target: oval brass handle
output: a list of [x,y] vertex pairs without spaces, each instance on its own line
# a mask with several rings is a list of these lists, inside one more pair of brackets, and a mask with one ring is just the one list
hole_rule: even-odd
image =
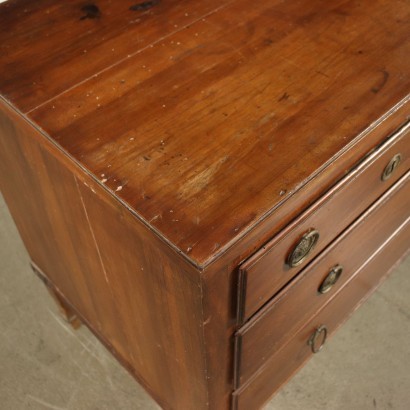
[[[312,352],[315,354],[321,351],[326,341],[328,332],[327,327],[324,325],[320,325],[322,326],[318,327],[309,339],[308,343],[311,347]],[[320,336],[322,336],[322,339],[320,340],[320,344],[321,345],[317,346],[317,342]]]
[[302,236],[287,258],[287,264],[291,267],[295,267],[303,263],[314,248],[318,241],[319,237],[319,233],[316,229],[311,229]]
[[400,164],[402,159],[402,154],[398,153],[391,159],[383,171],[381,179],[385,181],[389,179]]
[[324,294],[330,291],[330,290],[336,283],[339,279],[343,271],[343,266],[339,265],[335,265],[330,271],[318,289],[319,293]]

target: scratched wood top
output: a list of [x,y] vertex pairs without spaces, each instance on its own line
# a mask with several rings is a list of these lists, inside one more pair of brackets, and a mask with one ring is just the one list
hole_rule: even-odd
[[207,265],[323,170],[364,130],[410,94],[410,6],[408,0],[315,0],[250,2],[246,0],[168,0],[144,2],[98,0],[92,5],[76,0],[64,3],[53,0],[10,0],[0,6],[0,92],[5,100],[23,113],[69,155],[159,234],[198,265]]

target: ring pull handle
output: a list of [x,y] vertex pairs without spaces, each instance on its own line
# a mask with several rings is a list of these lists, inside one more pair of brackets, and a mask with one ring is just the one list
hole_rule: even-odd
[[391,159],[385,168],[383,172],[381,177],[382,181],[385,181],[389,179],[400,164],[402,160],[402,156],[399,152]]
[[312,251],[317,243],[319,238],[319,232],[315,229],[311,229],[303,235],[290,253],[287,259],[287,263],[291,268],[299,265],[303,263]]
[[[322,326],[318,327],[309,339],[308,343],[311,347],[312,352],[315,354],[319,353],[322,349],[326,341],[328,332],[327,327],[324,325],[320,325]],[[318,340],[319,342],[321,344],[318,344]]]
[[343,266],[339,264],[332,268],[318,289],[319,293],[324,294],[330,291],[332,287],[336,284],[340,277],[343,271]]

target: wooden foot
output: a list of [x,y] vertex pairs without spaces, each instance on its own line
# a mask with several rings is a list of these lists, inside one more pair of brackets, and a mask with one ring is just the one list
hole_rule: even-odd
[[63,298],[52,286],[50,281],[40,269],[31,261],[31,266],[34,272],[42,281],[45,284],[48,291],[51,296],[55,301],[59,309],[61,315],[65,321],[71,325],[74,329],[78,329],[81,325],[81,322],[71,307],[67,304]]
[[81,325],[81,321],[79,320],[77,316],[74,312],[64,301],[59,294],[52,289],[50,287],[46,286],[49,293],[56,303],[59,308],[60,313],[64,320],[71,325],[74,329],[78,329]]

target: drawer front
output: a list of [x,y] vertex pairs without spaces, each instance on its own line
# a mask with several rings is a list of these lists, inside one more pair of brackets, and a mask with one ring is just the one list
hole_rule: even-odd
[[289,342],[276,352],[260,371],[245,385],[233,393],[233,408],[239,410],[258,409],[282,386],[305,361],[313,355],[311,342],[316,333],[317,336],[315,348],[318,349],[325,333],[319,334],[315,332],[325,325],[329,335],[351,314],[358,305],[371,291],[375,289],[382,279],[390,269],[406,252],[409,248],[410,240],[410,220],[406,224],[402,225],[401,229],[395,232],[387,243],[374,254],[360,270],[353,280],[312,318]]
[[235,365],[235,387],[238,387],[252,376],[263,363],[311,317],[338,292],[342,289],[368,257],[398,228],[409,215],[410,205],[410,171],[393,187],[387,192],[317,258],[306,268],[249,322],[242,327],[236,334],[236,346],[239,351],[235,354],[240,358]]
[[237,311],[238,323],[242,324],[288,282],[310,261],[347,227],[372,203],[387,189],[399,179],[410,167],[410,124],[407,124],[384,144],[363,161],[321,199],[302,214],[292,223],[240,267],[238,291],[238,307]]

